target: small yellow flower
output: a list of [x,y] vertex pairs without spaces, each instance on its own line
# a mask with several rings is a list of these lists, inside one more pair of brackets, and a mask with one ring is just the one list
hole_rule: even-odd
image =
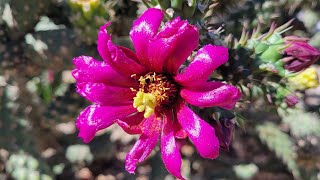
[[81,10],[85,13],[90,11],[100,5],[100,0],[69,0],[69,2],[72,8],[78,8],[83,9]]
[[303,90],[311,88],[314,88],[318,86],[319,85],[319,81],[317,76],[317,72],[315,68],[313,67],[309,67],[311,68],[308,68],[297,75],[288,79],[289,83],[290,86],[294,89],[299,90]]

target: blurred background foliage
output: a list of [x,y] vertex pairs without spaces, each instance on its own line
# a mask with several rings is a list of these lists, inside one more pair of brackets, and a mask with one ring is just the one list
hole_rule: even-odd
[[[136,175],[130,175],[124,169],[125,154],[132,146],[137,137],[126,135],[120,128],[115,126],[99,133],[91,143],[85,144],[78,138],[75,126],[75,120],[80,111],[89,104],[75,92],[74,80],[71,75],[73,57],[81,55],[89,55],[99,59],[96,49],[97,28],[108,21],[112,21],[111,31],[114,43],[132,48],[128,35],[133,21],[148,7],[158,6],[165,10],[168,14],[185,18],[199,27],[201,35],[200,43],[222,45],[232,47],[236,39],[240,39],[243,28],[250,32],[260,24],[265,33],[272,22],[282,25],[294,17],[293,28],[286,33],[310,38],[310,44],[320,49],[320,2],[311,0],[161,0],[141,1],[115,0],[0,0],[0,179],[42,180],[57,179],[95,179],[99,180],[126,179],[173,179],[164,168],[158,151],[153,152],[149,159],[138,167]],[[245,70],[252,64],[252,51],[242,48],[231,53],[230,60],[237,62],[222,70],[222,77],[238,85],[243,91],[243,98],[236,109],[235,120],[216,125],[217,111],[210,108],[197,110],[203,117],[230,137],[225,141],[226,151],[221,150],[221,156],[215,160],[205,160],[200,157],[190,142],[181,142],[183,159],[182,174],[189,179],[257,179],[280,180],[293,179],[320,180],[320,86],[297,88],[296,93],[300,100],[299,104],[294,108],[288,109],[283,100],[283,91],[280,86],[275,86],[265,83],[263,78],[256,80],[248,75]],[[320,70],[318,65],[313,65],[318,77]],[[278,96],[270,97],[273,91]]]

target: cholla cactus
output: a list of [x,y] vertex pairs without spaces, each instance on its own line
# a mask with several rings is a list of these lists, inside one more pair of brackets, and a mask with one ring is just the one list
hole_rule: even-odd
[[305,90],[310,88],[314,88],[318,86],[319,84],[319,82],[317,72],[315,68],[313,67],[311,67],[303,71],[299,74],[293,77],[288,78],[289,84],[292,89],[301,90]]
[[97,30],[101,25],[112,17],[114,13],[112,9],[110,8],[116,3],[113,1],[109,1],[105,3],[104,2],[103,0],[69,0],[68,2],[70,6],[72,11],[72,15],[70,16],[70,20],[75,27],[75,30],[78,36],[85,42],[90,45],[96,43],[97,35]]
[[160,6],[162,10],[170,12],[169,15],[171,12],[173,16],[179,16],[185,18],[190,18],[190,21],[191,20],[198,19],[194,17],[202,17],[211,9],[212,9],[218,5],[218,0],[187,0],[189,1],[183,0],[159,0],[157,1],[153,0],[149,1],[143,0],[144,3],[149,7],[153,7],[158,5]]
[[300,71],[308,67],[317,61],[320,57],[320,51],[309,45],[305,39],[291,36],[287,37],[283,37],[281,34],[292,28],[290,26],[293,20],[291,20],[279,27],[276,27],[276,23],[272,23],[271,27],[267,33],[261,35],[260,30],[260,26],[254,30],[251,37],[249,39],[249,33],[244,31],[243,32],[239,42],[236,43],[235,48],[243,47],[254,51],[254,53],[256,56],[256,64],[261,71],[268,71],[283,77],[287,76],[291,76],[292,73]]
[[266,34],[261,35],[260,30],[260,26],[254,30],[250,39],[249,38],[249,33],[244,31],[243,32],[239,42],[236,43],[235,48],[243,47],[248,49],[252,49],[257,58],[256,63],[258,67],[261,71],[267,71],[278,74],[281,76],[285,76],[285,70],[283,66],[284,63],[281,60],[282,56],[281,52],[289,45],[284,45],[284,41],[281,35],[284,31],[286,31],[291,22],[291,21],[277,28],[275,24],[272,24],[269,30]]

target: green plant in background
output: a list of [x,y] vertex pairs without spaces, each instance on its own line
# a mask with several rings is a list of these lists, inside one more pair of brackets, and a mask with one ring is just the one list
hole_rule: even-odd
[[[23,115],[22,109],[16,107],[20,105],[16,102],[19,100],[19,90],[17,86],[7,85],[4,88],[0,87],[2,94],[0,102],[0,114],[1,118],[0,135],[0,141],[1,147],[9,151],[9,158],[6,162],[5,168],[8,173],[15,179],[21,180],[24,179],[31,179],[48,180],[52,179],[51,171],[45,161],[41,160],[39,153],[35,147],[35,142],[34,137],[30,130],[28,122]],[[3,86],[6,83],[10,83],[10,81],[6,82],[4,77],[0,75],[0,80]]]
[[289,110],[289,113],[286,113],[282,114],[282,121],[289,126],[290,131],[293,136],[301,138],[311,135],[320,136],[320,126],[319,117],[317,114],[303,111],[304,110],[295,109],[293,110]]
[[288,168],[293,174],[296,178],[300,178],[300,174],[298,166],[296,162],[297,155],[294,149],[294,144],[291,139],[290,136],[283,132],[275,125],[271,123],[265,123],[267,124],[259,125],[256,128],[257,132],[258,130],[258,135],[262,142],[266,144],[270,150],[274,151],[277,157],[278,157],[286,164]]
[[239,164],[241,165],[237,165],[233,167],[233,169],[235,172],[238,178],[239,177],[241,179],[251,179],[254,175],[255,174],[258,172],[258,167],[254,164]]
[[106,22],[111,20],[114,17],[115,13],[112,7],[117,3],[116,1],[94,0],[67,0],[71,10],[70,22],[74,25],[77,36],[89,45],[96,44],[97,34],[97,29]]
[[47,167],[37,159],[36,158],[29,155],[24,152],[18,152],[20,153],[11,154],[6,164],[6,169],[11,175],[14,179],[21,180],[49,180],[53,180],[53,178],[47,174],[46,174],[45,170]]
[[86,145],[83,145],[80,144],[76,145],[72,145],[67,148],[66,153],[66,158],[72,163],[83,163],[87,162],[88,163],[92,162],[93,158],[93,156],[90,150],[90,147]]

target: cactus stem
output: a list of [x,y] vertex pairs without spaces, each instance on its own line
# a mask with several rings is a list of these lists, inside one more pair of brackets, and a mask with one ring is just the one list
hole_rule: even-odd
[[171,1],[169,0],[158,0],[158,4],[159,3],[161,8],[165,10],[169,8],[171,5]]
[[196,5],[196,0],[188,0],[187,4],[183,4],[183,11],[186,17],[192,17],[194,14],[196,10],[197,4]]
[[172,8],[178,10],[182,10],[182,6],[184,1],[182,0],[171,0],[171,4]]
[[150,4],[145,0],[142,0],[143,4],[148,8],[151,8]]

